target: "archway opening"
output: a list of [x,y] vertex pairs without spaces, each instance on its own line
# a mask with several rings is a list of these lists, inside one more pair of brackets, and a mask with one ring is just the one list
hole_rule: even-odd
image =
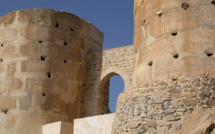
[[118,95],[124,91],[124,82],[121,76],[117,75],[113,76],[110,78],[109,94],[109,108],[111,112],[115,113],[116,111],[116,106]]
[[110,73],[104,77],[100,83],[99,87],[99,91],[98,108],[98,114],[105,114],[109,113],[116,112],[116,107],[117,99],[119,94],[124,91],[124,81],[122,77],[119,74],[115,73]]

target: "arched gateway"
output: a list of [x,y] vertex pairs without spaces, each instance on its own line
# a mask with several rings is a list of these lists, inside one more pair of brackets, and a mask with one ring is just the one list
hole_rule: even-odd
[[110,112],[109,109],[108,105],[109,99],[109,81],[112,76],[116,75],[120,75],[124,81],[125,87],[124,91],[125,90],[127,90],[131,89],[132,78],[132,74],[133,52],[133,47],[131,46],[128,46],[124,47],[116,48],[105,50],[102,52],[93,53],[87,56],[88,57],[87,62],[88,60],[87,67],[87,75],[86,86],[84,102],[84,116],[90,116],[108,113]]

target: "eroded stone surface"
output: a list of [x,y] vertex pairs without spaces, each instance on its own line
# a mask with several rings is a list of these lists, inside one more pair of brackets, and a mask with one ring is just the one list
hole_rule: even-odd
[[[59,11],[55,11],[50,9],[23,9],[25,10],[15,11],[0,18],[0,89],[1,87],[0,96],[0,118],[1,122],[0,129],[1,134],[42,134],[42,125],[58,121],[64,121],[73,122],[74,118],[81,117],[83,116],[82,112],[83,106],[84,88],[83,83],[86,83],[86,57],[88,53],[102,50],[103,33],[101,32],[91,24],[72,14]],[[93,50],[88,49],[93,47]]]
[[[134,46],[129,46],[111,49],[102,51],[103,34],[92,25],[84,21],[77,16],[62,12],[59,12],[47,9],[28,9],[13,12],[5,16],[0,18],[0,85],[1,89],[0,94],[0,118],[1,122],[0,129],[0,133],[5,134],[41,134],[43,124],[62,120],[70,122],[79,117],[108,113],[109,80],[112,75],[121,75],[125,83],[125,91],[119,95],[116,114],[112,128],[112,134],[139,134],[143,133],[152,134],[160,133],[158,134],[174,133],[178,134],[191,133],[214,133],[215,124],[214,110],[215,102],[215,66],[214,62],[215,38],[214,30],[215,24],[215,10],[214,1],[202,0],[191,0],[186,3],[181,1],[159,0],[135,0],[134,13],[135,24],[134,31]],[[100,133],[98,129],[92,128],[92,133]],[[88,124],[95,122],[98,117],[94,117]],[[98,127],[105,127],[97,122]],[[110,121],[105,123],[112,125]]]
[[[146,134],[161,133],[196,133],[200,132],[204,133],[208,132],[207,127],[212,132],[214,126],[206,122],[200,114],[197,114],[198,109],[213,111],[215,114],[214,105],[215,99],[214,95],[215,81],[215,76],[214,51],[215,45],[214,34],[215,18],[211,15],[215,13],[214,2],[206,0],[193,0],[184,2],[180,1],[158,0],[135,0],[134,5],[134,18],[135,22],[134,31],[134,49],[133,78],[133,86],[132,90],[123,92],[118,98],[116,115],[112,133],[117,134],[121,132],[130,132],[134,129],[128,127],[127,122],[132,121],[136,121],[141,125],[146,125]],[[199,121],[206,124],[198,129]],[[129,96],[133,94],[139,94],[133,98]],[[186,128],[190,123],[193,126],[190,128]],[[185,125],[184,123],[190,121]]]

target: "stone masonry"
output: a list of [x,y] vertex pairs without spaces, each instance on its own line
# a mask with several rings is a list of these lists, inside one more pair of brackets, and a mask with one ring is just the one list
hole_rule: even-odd
[[[144,85],[144,87],[131,90],[124,93],[119,96],[118,100],[117,109],[114,128],[114,133],[122,132],[126,132],[130,134],[152,133],[165,134],[171,134],[180,133],[182,129],[184,134],[190,133],[199,134],[202,132],[206,132],[206,130],[210,125],[214,123],[215,115],[214,109],[215,103],[215,78],[203,75],[198,77],[179,77],[173,79],[169,79],[164,81],[160,81],[149,84]],[[183,129],[183,121],[190,120],[188,117],[194,112],[197,117],[196,122],[191,122],[187,125],[192,128],[189,128],[185,125]],[[203,127],[199,130],[194,131],[200,122]],[[212,112],[208,112],[208,109],[212,109]],[[201,111],[201,113],[194,111]],[[192,127],[193,123],[195,125]]]
[[132,81],[132,74],[133,52],[133,46],[126,46],[124,47],[117,47],[119,48],[108,49],[103,51],[92,53],[87,57],[87,80],[85,93],[84,106],[84,116],[93,116],[108,113],[110,112],[109,109],[108,105],[109,101],[109,81],[112,76],[116,75],[120,75],[123,79],[125,84],[125,89],[123,90],[127,90],[131,89]]
[[85,89],[84,84],[86,80],[86,57],[89,52],[98,51],[102,50],[103,34],[91,24],[72,14],[48,9],[23,9],[25,10],[16,11],[0,18],[0,90],[0,134],[42,134],[42,125],[58,121],[65,121],[73,123],[74,118],[83,117],[82,113],[83,107],[84,91]]
[[[94,115],[110,113],[108,105],[109,101],[109,92],[110,78],[115,75],[119,75],[123,78],[125,85],[125,91],[118,96],[117,108],[112,126],[111,134],[215,134],[215,128],[215,14],[215,0],[134,0],[134,45],[110,49],[102,51],[103,33],[91,24],[72,14],[48,9],[26,9],[10,13],[0,18],[0,134],[42,134],[42,125],[49,124],[45,132],[49,133],[49,128],[57,125],[57,130],[64,129],[65,134],[69,133],[63,124],[68,124],[67,126],[73,126],[74,119],[90,126],[93,119],[100,119],[95,123],[105,132],[105,128],[99,122],[108,122],[108,115],[98,117]],[[82,125],[76,124],[80,133]],[[88,127],[94,132],[95,127]],[[89,117],[84,119],[76,118]],[[87,116],[95,116],[92,118]]]
[[114,134],[140,134],[144,133],[149,134],[210,134],[215,132],[215,59],[214,55],[215,49],[215,0],[135,0],[134,9],[134,17],[135,21],[134,34],[134,53],[133,76],[133,89],[126,91],[120,95],[118,99],[117,110],[112,132]]

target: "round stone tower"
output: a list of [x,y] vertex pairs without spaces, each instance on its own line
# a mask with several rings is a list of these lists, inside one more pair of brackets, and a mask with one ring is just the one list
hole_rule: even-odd
[[[215,113],[215,53],[215,0],[135,0],[134,9],[135,28],[134,29],[134,53],[133,76],[133,89],[120,95],[118,99],[116,118],[114,124],[113,133],[125,132],[135,134],[140,134],[145,133],[152,134],[157,133],[161,134],[168,133],[201,133],[212,132],[215,127],[214,113]],[[208,122],[203,120],[208,116]],[[202,127],[198,126],[201,121]],[[188,129],[187,125],[191,125]]]
[[83,102],[86,74],[86,57],[89,52],[98,50],[102,50],[102,46],[103,34],[91,24],[72,14],[48,9],[23,9],[25,10],[15,11],[0,18],[0,101],[0,134],[42,134],[42,125],[58,121],[62,121],[73,122],[74,118],[82,117],[83,110]]

